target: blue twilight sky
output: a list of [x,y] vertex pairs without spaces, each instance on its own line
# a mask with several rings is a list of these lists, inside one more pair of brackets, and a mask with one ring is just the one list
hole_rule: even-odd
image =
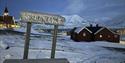
[[21,11],[26,10],[30,10],[42,12],[46,12],[58,14],[65,15],[72,15],[76,14],[81,16],[82,17],[93,17],[98,18],[107,19],[107,17],[114,18],[112,17],[123,16],[121,17],[125,16],[125,0],[0,0],[0,15],[2,15],[3,11],[3,10],[6,5],[7,4],[10,14],[11,15],[12,15],[17,18],[19,18],[19,15]]

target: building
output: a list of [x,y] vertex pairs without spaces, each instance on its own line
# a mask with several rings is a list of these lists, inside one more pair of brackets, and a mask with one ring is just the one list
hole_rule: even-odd
[[106,41],[119,43],[120,37],[120,35],[119,35],[105,27],[99,26],[98,27],[98,23],[96,26],[92,26],[92,25],[85,27],[78,28],[74,28],[71,32],[71,39],[75,41],[85,41],[89,42],[94,41]]
[[13,16],[9,16],[9,12],[7,7],[5,7],[5,9],[3,13],[3,16],[0,16],[0,28],[12,28],[14,26],[15,22],[14,21],[14,17]]
[[121,35],[125,35],[125,28],[120,28],[122,29],[117,29],[117,33]]

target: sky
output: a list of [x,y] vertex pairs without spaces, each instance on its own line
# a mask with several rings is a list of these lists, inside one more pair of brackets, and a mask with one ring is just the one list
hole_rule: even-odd
[[43,12],[52,13],[62,15],[78,15],[82,17],[85,17],[96,18],[104,20],[112,18],[119,16],[120,16],[124,17],[125,15],[125,0],[0,0],[0,12],[1,16],[6,5],[8,7],[10,14],[11,16],[12,14],[15,18],[19,18],[20,16],[20,12],[26,10],[34,11]]

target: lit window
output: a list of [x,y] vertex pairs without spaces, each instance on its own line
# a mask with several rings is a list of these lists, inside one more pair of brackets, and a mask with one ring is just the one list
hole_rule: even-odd
[[7,16],[8,14],[9,13],[4,13],[4,16]]
[[108,38],[110,38],[110,35],[108,35]]
[[100,38],[102,38],[102,35],[100,35]]
[[116,38],[119,36],[115,35],[113,36]]
[[86,33],[83,33],[83,36],[86,36]]

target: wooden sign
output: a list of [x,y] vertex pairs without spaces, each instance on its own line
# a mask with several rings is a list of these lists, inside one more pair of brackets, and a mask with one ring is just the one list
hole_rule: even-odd
[[64,18],[59,15],[50,14],[44,13],[33,12],[25,11],[27,12],[22,12],[21,15],[21,21],[28,23],[27,24],[27,29],[25,39],[24,54],[23,59],[28,59],[29,46],[30,40],[31,25],[33,23],[38,23],[49,24],[54,25],[53,42],[52,40],[52,42],[51,57],[51,58],[55,58],[56,44],[57,37],[58,25],[63,25],[65,20],[65,18]]
[[8,59],[3,62],[4,63],[68,63],[70,62],[66,59],[61,58],[57,59],[30,59],[26,60],[20,59]]
[[31,12],[27,11],[24,11],[26,12],[21,12],[21,21],[26,22],[39,23],[47,24],[58,25],[63,25],[65,20],[65,18],[59,15],[51,14],[46,13],[34,12],[29,11]]

